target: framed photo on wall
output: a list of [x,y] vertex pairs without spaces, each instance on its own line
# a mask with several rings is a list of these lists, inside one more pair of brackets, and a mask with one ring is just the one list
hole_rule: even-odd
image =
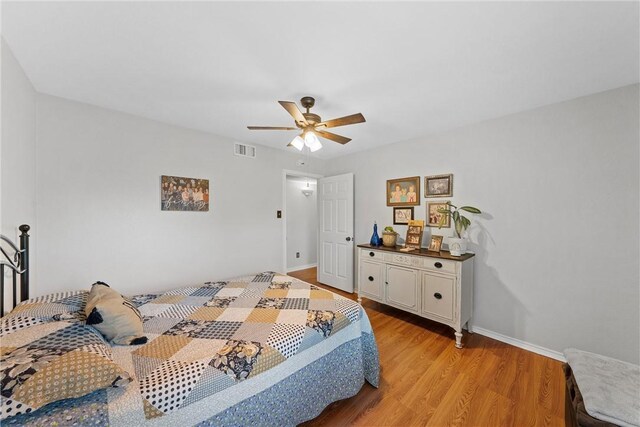
[[446,220],[442,226],[444,228],[450,228],[450,216],[446,214],[440,213],[439,210],[444,209],[448,209],[448,202],[429,202],[427,205],[427,225],[431,227],[439,227],[441,218],[444,216]]
[[414,207],[393,207],[393,225],[407,225],[414,217]]
[[429,251],[439,252],[441,248],[443,240],[443,236],[440,236],[432,235],[429,247],[428,248]]
[[205,179],[171,176],[162,176],[161,177],[161,211],[195,211],[204,212],[209,211],[210,196],[209,191],[209,180]]
[[446,197],[452,197],[453,193],[453,174],[447,174],[443,175],[425,176],[425,198]]
[[414,177],[410,177],[397,179],[387,180],[386,196],[387,200],[387,206],[416,206],[420,204],[420,179],[419,175]]

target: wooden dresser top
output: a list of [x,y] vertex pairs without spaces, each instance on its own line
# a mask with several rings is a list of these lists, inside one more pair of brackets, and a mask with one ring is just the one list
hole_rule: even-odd
[[451,255],[449,251],[442,251],[438,252],[430,251],[425,248],[421,248],[419,251],[415,250],[408,252],[404,252],[400,251],[401,247],[397,246],[392,248],[390,247],[380,246],[376,247],[369,244],[361,244],[356,246],[360,247],[359,248],[397,253],[405,255],[419,256],[436,258],[452,260],[457,261],[464,261],[475,256],[475,254],[468,253],[461,256],[455,256]]

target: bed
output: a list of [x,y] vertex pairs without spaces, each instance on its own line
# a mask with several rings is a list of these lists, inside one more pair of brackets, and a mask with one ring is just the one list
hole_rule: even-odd
[[[108,346],[113,361],[131,375],[132,381],[123,387],[106,387],[81,397],[57,401],[27,413],[23,405],[19,414],[2,420],[4,425],[59,425],[82,424],[120,426],[143,425],[295,425],[315,417],[330,403],[355,395],[366,381],[377,388],[379,381],[379,366],[376,342],[366,312],[356,302],[292,277],[268,271],[233,279],[177,288],[163,293],[132,296],[129,301],[139,309],[148,343],[136,346]],[[0,373],[5,384],[12,365],[11,353],[33,341],[54,343],[74,328],[86,329],[83,309],[88,291],[76,291],[47,295],[22,301],[2,319],[2,350]],[[15,274],[24,274],[25,265],[16,262]],[[22,256],[28,261],[28,245]],[[28,289],[23,290],[20,297],[28,296]]]

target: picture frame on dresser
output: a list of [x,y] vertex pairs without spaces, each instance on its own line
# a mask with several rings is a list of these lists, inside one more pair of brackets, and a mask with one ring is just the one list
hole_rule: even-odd
[[405,242],[405,247],[417,249],[420,249],[422,241],[422,237],[424,229],[424,220],[411,220],[408,224],[407,232]]
[[430,251],[436,252],[440,252],[443,241],[443,236],[432,235],[430,243],[428,249]]

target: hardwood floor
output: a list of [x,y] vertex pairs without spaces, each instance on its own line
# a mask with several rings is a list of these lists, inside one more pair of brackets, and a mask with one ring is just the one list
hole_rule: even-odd
[[[463,341],[466,346],[461,350],[455,348],[452,330],[448,327],[393,308],[365,299],[363,305],[371,321],[379,349],[381,368],[381,383],[378,390],[366,383],[356,396],[332,404],[318,417],[303,426],[527,426],[564,426],[565,383],[560,362],[477,334],[465,334]],[[326,288],[351,299],[355,296],[316,282],[316,268],[287,273],[300,279]]]

